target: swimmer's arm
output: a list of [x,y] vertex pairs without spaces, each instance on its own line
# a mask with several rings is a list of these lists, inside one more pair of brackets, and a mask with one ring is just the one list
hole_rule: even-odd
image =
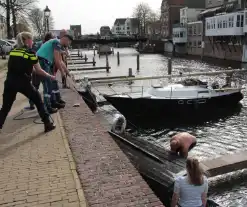
[[188,156],[188,150],[184,149],[186,148],[181,148],[179,154],[184,157],[187,158]]

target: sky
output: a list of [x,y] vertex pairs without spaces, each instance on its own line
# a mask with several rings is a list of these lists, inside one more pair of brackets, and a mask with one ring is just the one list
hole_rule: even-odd
[[162,0],[39,0],[39,7],[44,9],[46,5],[50,8],[53,17],[55,22],[55,29],[59,30],[62,29],[69,29],[69,25],[81,25],[82,30],[82,34],[96,33],[99,31],[100,27],[106,25],[112,27],[114,22],[116,18],[124,18],[131,17],[134,9],[138,3],[144,2],[148,4],[155,11],[159,11],[161,4]]

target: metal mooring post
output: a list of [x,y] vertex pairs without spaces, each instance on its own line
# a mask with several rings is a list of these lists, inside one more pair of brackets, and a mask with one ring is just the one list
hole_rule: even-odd
[[137,58],[137,70],[139,73],[140,67],[140,57],[138,53]]
[[108,54],[106,52],[106,72],[109,73],[109,65]]
[[118,51],[117,53],[117,62],[119,66],[120,64],[120,55]]

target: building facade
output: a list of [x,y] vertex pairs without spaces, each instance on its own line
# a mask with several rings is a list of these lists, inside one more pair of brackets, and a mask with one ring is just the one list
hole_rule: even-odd
[[190,22],[194,22],[198,20],[198,16],[201,12],[205,10],[203,7],[203,9],[201,8],[191,8],[185,7],[180,9],[180,23],[184,25],[185,25]]
[[245,59],[245,49],[244,42],[245,36],[244,27],[245,15],[243,9],[241,12],[241,9],[243,2],[239,0],[228,0],[215,2],[215,1],[206,0],[207,10],[201,13],[201,18],[203,22],[204,32],[205,36],[203,42],[205,43],[205,47],[203,50],[203,56],[211,57],[215,58],[232,60],[241,61],[247,61],[247,56]]
[[138,34],[139,30],[139,23],[138,19],[134,18],[119,18],[117,19],[116,19],[112,28],[112,34],[117,35],[133,35]]
[[205,7],[205,0],[163,0],[161,6],[161,33],[163,38],[166,39],[171,39],[172,37],[172,25],[175,24],[180,23],[180,9],[185,7],[190,8],[194,8],[195,11],[197,8],[202,9],[206,8]]
[[202,49],[203,31],[203,25],[202,21],[196,21],[194,22],[189,22],[187,25],[188,30],[187,45],[187,53],[190,55],[201,55],[202,53]]
[[74,35],[75,40],[76,39],[79,39],[81,37],[82,33],[81,29],[81,25],[70,25],[70,30],[72,30]]
[[104,37],[112,35],[111,34],[111,30],[109,26],[102,26],[100,29],[100,35]]

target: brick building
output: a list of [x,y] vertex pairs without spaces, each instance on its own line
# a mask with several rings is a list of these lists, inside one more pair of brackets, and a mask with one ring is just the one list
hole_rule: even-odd
[[184,7],[193,8],[205,8],[205,0],[163,0],[161,6],[161,33],[162,37],[166,39],[170,39],[172,36],[172,25],[180,22],[180,9]]

